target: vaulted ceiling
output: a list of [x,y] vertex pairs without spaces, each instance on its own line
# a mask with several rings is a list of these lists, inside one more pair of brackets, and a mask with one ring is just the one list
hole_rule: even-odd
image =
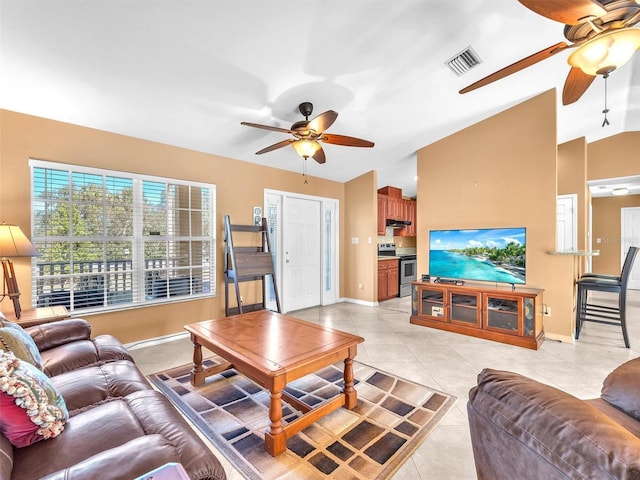
[[[560,96],[569,68],[566,51],[487,86],[461,96],[459,89],[515,61],[564,40],[563,25],[534,13],[515,0],[469,0],[453,2],[430,0],[365,0],[306,2],[287,0],[88,0],[0,0],[0,108],[11,110],[294,171],[302,171],[302,160],[291,147],[256,156],[254,152],[287,138],[284,133],[242,127],[241,120],[287,128],[302,118],[297,105],[305,100],[314,103],[314,116],[332,108],[340,114],[328,132],[374,140],[374,149],[325,145],[326,164],[308,161],[307,174],[344,182],[375,168],[380,184],[401,187],[406,195],[415,195],[416,150],[549,89],[558,88],[558,143],[584,136],[590,142],[625,131],[640,131],[640,54],[608,78],[608,126],[603,127],[604,81],[599,77],[577,103],[562,107]],[[444,63],[470,45],[483,62],[465,74],[457,77]]]

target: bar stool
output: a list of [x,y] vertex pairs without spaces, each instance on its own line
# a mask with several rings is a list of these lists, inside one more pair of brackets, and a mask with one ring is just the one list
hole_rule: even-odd
[[[587,321],[604,324],[621,326],[626,349],[630,347],[626,326],[626,294],[628,281],[632,267],[638,252],[638,247],[629,247],[620,276],[588,273],[577,279],[577,293],[576,326],[575,339],[579,338],[583,322]],[[593,303],[589,301],[589,294],[593,291],[618,293],[618,306],[612,306]]]

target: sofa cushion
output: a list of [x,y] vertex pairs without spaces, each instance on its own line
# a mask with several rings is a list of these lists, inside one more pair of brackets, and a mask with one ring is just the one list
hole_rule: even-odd
[[605,379],[601,393],[601,398],[627,413],[627,414],[640,421],[640,358],[636,358],[621,365],[611,372]]
[[24,447],[44,439],[56,437],[61,433],[68,418],[68,413],[63,398],[55,387],[43,373],[32,365],[19,359],[12,352],[0,352],[0,409],[2,413],[0,420],[0,430],[15,447]]
[[[162,461],[175,461],[181,463],[192,479],[225,479],[224,470],[215,457],[168,400],[160,393],[150,388],[105,402],[83,411],[69,418],[64,432],[55,439],[35,444],[26,449],[14,449],[13,478],[41,478],[50,475],[57,476],[60,471],[73,471],[77,465],[87,469],[91,460],[115,458],[121,463],[127,463],[126,468],[133,472],[139,470],[133,462],[142,462],[143,473],[160,465],[150,465],[150,458],[137,452],[145,453],[144,446],[147,441],[155,450],[159,443],[151,437],[159,435],[167,446],[166,453],[160,457]],[[141,446],[139,451],[130,452],[128,447],[135,444]],[[117,478],[109,475],[103,478]],[[88,478],[80,476],[71,478]],[[130,478],[125,475],[119,478]]]
[[57,387],[65,400],[70,416],[74,416],[82,410],[117,397],[124,397],[134,392],[151,388],[148,382],[142,373],[132,362],[125,360],[118,360],[103,364],[63,373],[50,378],[51,382]]
[[19,358],[34,365],[42,371],[42,360],[39,350],[31,336],[19,325],[9,321],[4,317],[0,315],[0,350],[12,352]]
[[55,322],[47,323],[26,327],[25,330],[33,339],[40,351],[48,350],[58,346],[81,340],[89,340],[91,337],[91,325],[84,319],[71,318]]
[[114,337],[110,335],[100,335],[92,339],[86,340],[79,340],[63,344],[50,349],[41,351],[43,370],[50,377],[74,370],[118,360],[133,360],[124,346]]

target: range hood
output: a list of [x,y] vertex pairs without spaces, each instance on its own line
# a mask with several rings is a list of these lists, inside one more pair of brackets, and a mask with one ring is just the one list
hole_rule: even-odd
[[386,222],[386,227],[399,228],[404,228],[410,225],[411,225],[411,221],[405,220],[401,220],[387,219]]

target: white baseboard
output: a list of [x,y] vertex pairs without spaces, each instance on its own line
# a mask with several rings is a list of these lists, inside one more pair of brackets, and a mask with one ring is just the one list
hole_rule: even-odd
[[177,340],[189,336],[189,332],[184,332],[152,338],[135,342],[132,342],[124,345],[127,350],[134,350],[136,349],[154,346],[170,341]]
[[357,299],[347,298],[342,298],[342,301],[345,302],[349,303],[353,303],[365,306],[374,307],[378,306],[378,302],[376,301],[374,302],[361,300]]
[[564,343],[574,344],[575,340],[573,336],[560,335],[556,334],[549,334],[545,332],[545,340],[553,340],[558,341]]

